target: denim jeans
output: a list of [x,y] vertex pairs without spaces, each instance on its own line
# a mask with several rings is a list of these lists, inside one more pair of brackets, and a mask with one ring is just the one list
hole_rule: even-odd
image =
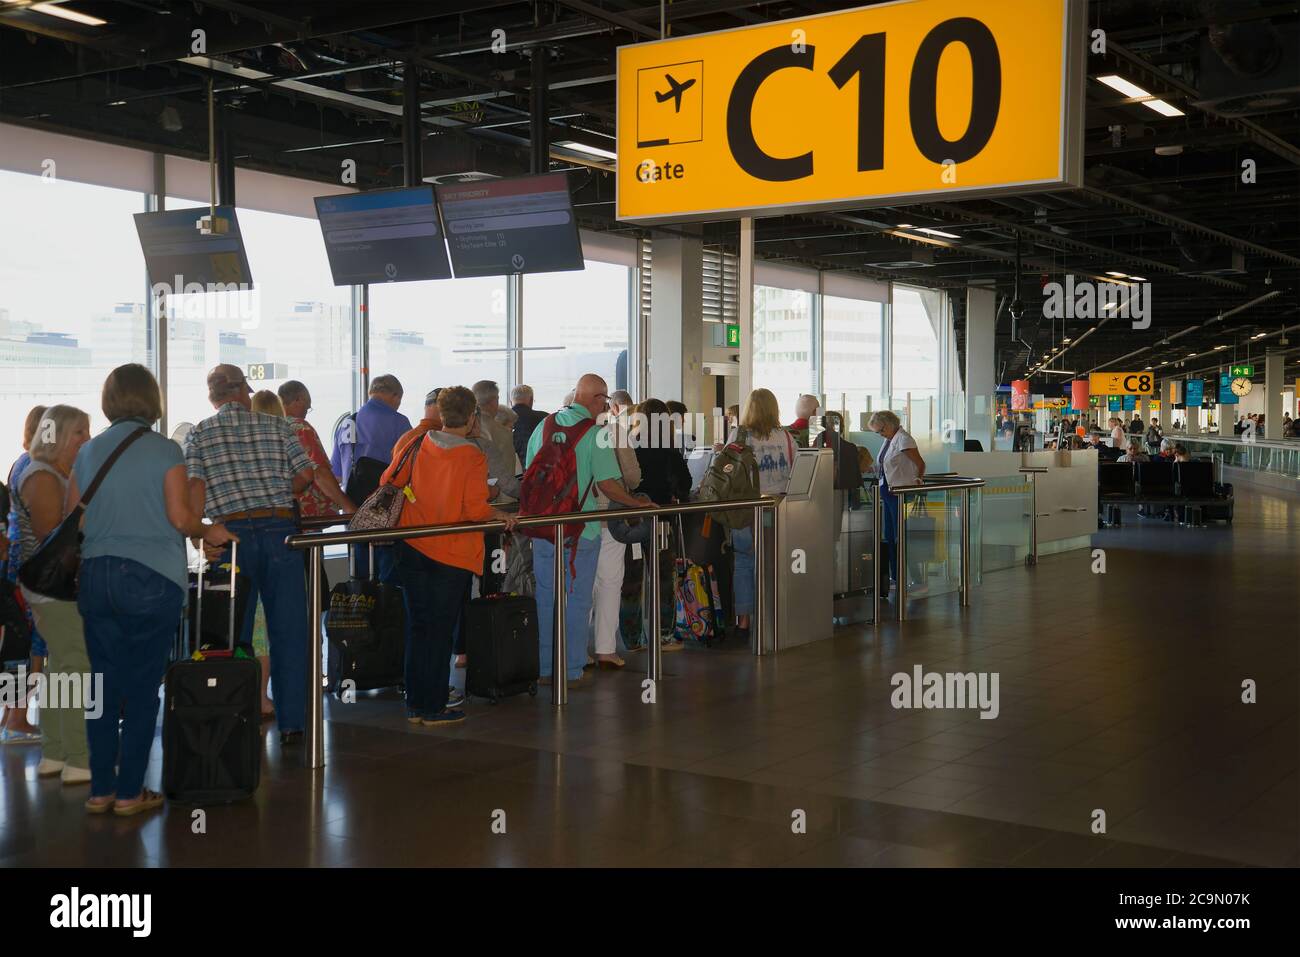
[[[569,680],[580,678],[586,663],[591,631],[591,614],[596,570],[601,544],[600,539],[582,538],[576,549],[576,576],[570,570],[570,551],[566,548],[563,556],[565,580],[568,586],[566,613],[567,666],[566,675]],[[551,539],[533,539],[533,551],[539,636],[539,673],[543,678],[553,675],[554,575],[555,545]]]
[[[376,571],[374,577],[378,581],[388,583],[397,582],[395,566],[395,545],[377,545],[374,549]],[[351,545],[350,548],[356,577],[365,581],[371,577],[369,557],[370,548],[366,545]]]
[[[227,523],[227,527],[238,539],[239,570],[248,577],[249,589],[240,643],[251,647],[257,601],[261,600],[266,618],[270,656],[271,683],[278,726],[281,731],[302,731],[305,725],[309,630],[307,591],[302,557],[284,544],[286,537],[298,531],[291,520],[273,519],[239,519]],[[315,693],[320,694],[319,684],[313,683]]]
[[[752,527],[747,526],[731,531],[731,543],[734,556],[734,574],[733,581],[734,613],[737,617],[755,614],[755,559]],[[765,522],[764,529],[770,539],[772,532],[771,520],[768,511],[764,510],[763,514]]]
[[446,709],[454,638],[460,622],[472,575],[469,570],[446,565],[432,559],[405,542],[395,545],[396,573],[402,587],[408,622],[408,636],[405,654],[406,703],[408,712],[423,717],[433,717]]
[[158,691],[180,619],[185,592],[175,583],[142,564],[126,558],[106,556],[84,560],[80,572],[78,606],[83,620],[86,644],[92,671],[102,676],[100,715],[86,721],[93,798],[114,795],[127,799],[140,795],[155,731],[159,701]]

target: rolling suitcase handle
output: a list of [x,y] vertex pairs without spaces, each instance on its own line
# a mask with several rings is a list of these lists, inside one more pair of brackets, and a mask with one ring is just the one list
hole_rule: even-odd
[[[368,564],[370,580],[374,580],[375,575],[374,544],[368,542]],[[349,578],[356,579],[355,560],[355,554],[352,548],[348,547],[348,570]]]
[[[233,655],[236,647],[236,614],[237,548],[238,542],[231,540],[231,573],[229,621],[229,648],[226,654]],[[196,589],[195,635],[193,639],[194,651],[201,651],[202,627],[203,583],[207,565],[206,556],[200,546],[200,563]]]

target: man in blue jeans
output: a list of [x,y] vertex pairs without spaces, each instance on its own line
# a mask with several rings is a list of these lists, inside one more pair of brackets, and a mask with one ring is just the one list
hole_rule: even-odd
[[[566,612],[567,663],[566,676],[571,688],[582,680],[591,634],[591,609],[597,562],[601,543],[601,522],[586,522],[571,565],[568,554],[562,556],[568,588]],[[597,426],[588,429],[574,448],[581,512],[596,511],[598,506],[595,488],[607,499],[629,507],[650,506],[649,500],[627,493],[620,481],[622,475],[612,441],[608,435],[600,437],[605,428]],[[553,670],[554,576],[555,545],[553,539],[536,538],[532,540],[538,615],[541,684],[551,684]],[[553,414],[558,425],[568,427],[595,417],[608,409],[607,383],[598,375],[588,374],[581,378],[575,391],[573,403]],[[544,421],[533,433],[527,447],[527,465],[531,464],[541,445],[545,429]]]
[[[226,526],[239,542],[239,569],[247,578],[249,591],[240,642],[251,646],[255,611],[260,596],[266,615],[270,649],[272,695],[282,743],[299,744],[305,726],[309,624],[303,557],[285,546],[285,537],[297,531],[293,498],[313,482],[315,466],[285,419],[251,412],[251,389],[239,367],[219,364],[208,375],[209,400],[218,413],[196,424],[186,441],[185,456],[192,508]],[[317,682],[312,683],[314,693],[321,693]]]

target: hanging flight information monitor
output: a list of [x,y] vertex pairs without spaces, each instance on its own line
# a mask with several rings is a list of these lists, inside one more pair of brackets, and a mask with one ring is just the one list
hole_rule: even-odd
[[417,186],[319,197],[314,200],[335,285],[344,285],[442,279],[451,278],[451,270],[439,223],[432,186]]
[[868,7],[620,47],[617,62],[617,217],[642,223],[789,213],[1045,190],[1082,183],[1086,5],[1082,0],[1042,0],[973,4],[966,0],[897,0]]
[[581,243],[571,201],[566,172],[436,186],[446,230],[453,268],[457,278],[578,270],[584,269]]

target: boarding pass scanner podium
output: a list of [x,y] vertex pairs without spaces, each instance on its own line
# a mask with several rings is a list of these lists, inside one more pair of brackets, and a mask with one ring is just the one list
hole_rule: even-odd
[[761,655],[833,637],[834,534],[837,518],[833,485],[834,459],[831,449],[798,449],[788,489],[774,510],[765,510],[764,547],[770,559],[758,565],[766,570],[765,648],[754,650]]

